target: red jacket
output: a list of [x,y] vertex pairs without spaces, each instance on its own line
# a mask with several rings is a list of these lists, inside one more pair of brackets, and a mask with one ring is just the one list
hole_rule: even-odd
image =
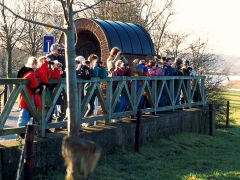
[[[29,79],[30,83],[25,85],[26,88],[29,94],[30,98],[34,99],[34,103],[37,108],[41,107],[41,101],[35,100],[34,93],[38,88],[40,88],[37,81],[35,74],[32,68],[29,68],[24,66],[24,67],[19,70],[17,77],[20,78],[25,78]],[[27,108],[27,106],[24,99],[22,95],[22,93],[20,93],[19,98],[19,108]]]
[[[40,71],[45,77],[46,75],[46,78],[60,78],[60,72],[58,68],[54,68],[53,70],[48,68],[48,66],[49,62],[45,60],[43,60],[43,62],[41,66],[36,70]],[[39,77],[41,80],[41,82],[45,82],[46,81],[42,81],[41,77]]]
[[55,69],[48,69],[48,78],[60,78],[60,70],[57,68],[53,68]]

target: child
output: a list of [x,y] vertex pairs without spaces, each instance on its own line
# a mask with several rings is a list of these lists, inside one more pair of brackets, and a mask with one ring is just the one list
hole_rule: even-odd
[[[133,69],[128,66],[124,67],[124,64],[122,60],[118,60],[115,64],[115,70],[113,72],[112,76],[133,76]],[[125,95],[122,91],[119,97],[119,100],[116,105],[114,111],[114,113],[118,112],[122,112],[125,111],[126,103],[126,99]],[[113,94],[116,89],[118,85],[118,81],[114,81],[112,86],[113,90]],[[127,121],[121,118],[116,118],[118,119],[112,119],[112,122],[125,122]]]
[[156,63],[153,61],[149,64],[148,69],[149,76],[162,76],[162,68],[161,67],[157,67]]
[[[37,67],[37,59],[34,57],[29,57],[27,62],[19,71],[17,75],[17,78],[26,78],[29,80],[29,84],[27,84],[25,85],[27,90],[30,97],[33,101],[36,107],[40,107],[41,105],[41,101],[39,102],[35,100],[34,96],[39,93],[42,89],[43,87],[38,84],[34,71]],[[31,117],[30,112],[22,95],[22,93],[20,93],[19,99],[18,103],[19,101],[20,114],[18,120],[18,126],[25,126],[29,122]],[[23,138],[24,138],[25,133],[20,133],[20,137]]]

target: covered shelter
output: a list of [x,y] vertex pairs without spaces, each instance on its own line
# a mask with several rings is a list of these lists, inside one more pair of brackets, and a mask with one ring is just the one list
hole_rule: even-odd
[[[80,55],[86,58],[92,53],[96,54],[100,57],[102,61],[106,62],[109,55],[111,49],[116,46],[120,48],[124,54],[124,55],[131,63],[135,58],[141,59],[145,59],[145,55],[155,55],[154,45],[149,34],[144,28],[139,25],[135,24],[116,21],[105,20],[95,19],[82,18],[75,20],[76,42],[75,49],[76,47],[76,55],[78,56]],[[64,44],[64,35],[62,34],[59,41],[60,44]]]

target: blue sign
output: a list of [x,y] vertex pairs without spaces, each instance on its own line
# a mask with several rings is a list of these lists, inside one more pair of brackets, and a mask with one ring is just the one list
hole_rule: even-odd
[[53,43],[54,45],[54,36],[44,36],[43,39],[43,52],[45,53],[49,53],[50,52],[50,48]]

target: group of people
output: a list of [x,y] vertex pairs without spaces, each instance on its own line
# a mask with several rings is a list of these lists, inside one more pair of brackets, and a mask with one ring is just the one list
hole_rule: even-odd
[[[103,63],[96,54],[92,54],[86,59],[82,56],[78,56],[75,58],[76,64],[76,77],[89,80],[93,77],[105,78],[108,76],[184,76],[195,76],[196,72],[191,68],[188,60],[183,60],[179,58],[174,59],[170,57],[162,57],[156,60],[152,55],[146,56],[145,60],[135,59],[130,65],[121,50],[117,47],[113,47],[107,60],[106,59],[107,70]],[[42,56],[37,59],[36,57],[30,57],[24,67],[19,70],[17,77],[20,78],[27,78],[31,82],[25,86],[37,109],[41,109],[41,100],[40,96],[42,91],[47,88],[50,96],[57,84],[48,85],[48,78],[66,78],[64,57],[62,54],[63,48],[58,44],[53,44],[50,49],[51,53],[47,56]],[[29,121],[31,116],[23,97],[20,93],[19,102],[20,114],[18,120],[18,126],[25,126]],[[55,108],[51,113],[51,117],[49,118],[48,123],[52,122],[52,116],[60,120],[67,119],[66,114],[66,107],[63,109],[63,94],[61,94]],[[126,110],[126,99],[125,94],[121,91],[119,99],[114,109],[114,112],[122,112]],[[84,116],[86,117],[93,115],[94,109],[94,103],[96,96],[94,92],[90,99],[87,110]],[[143,94],[140,102],[138,108],[150,107],[150,105],[147,97]],[[82,98],[89,96],[91,84],[92,83],[88,82],[84,84]],[[112,88],[114,94],[119,82],[115,81],[114,80]],[[112,119],[112,122],[127,122],[121,118]],[[138,81],[136,87],[137,91],[140,86],[141,81]],[[92,124],[81,124],[84,126],[88,126]],[[50,130],[46,130],[46,133],[50,133]],[[41,79],[39,84],[37,78]]]
[[[196,76],[196,71],[191,68],[189,60],[183,60],[179,58],[175,58],[169,57],[167,58],[158,56],[155,60],[152,55],[147,55],[144,60],[136,59],[130,65],[119,48],[115,47],[110,51],[110,55],[107,61],[108,76]],[[125,96],[123,92],[121,92],[118,102],[113,112],[121,112],[125,111],[126,107],[126,100]],[[147,97],[146,94],[143,94],[138,105],[138,109],[143,108],[150,108],[151,106]],[[163,93],[158,104],[160,107],[165,106],[169,103],[165,94]],[[184,99],[183,93],[179,91],[176,105],[183,103]],[[125,122],[125,120],[121,118],[117,118],[112,120],[114,122]],[[115,81],[113,84],[113,93],[117,87],[118,82]],[[141,84],[141,81],[137,81],[136,90],[138,90]],[[151,81],[150,84],[151,87]]]

